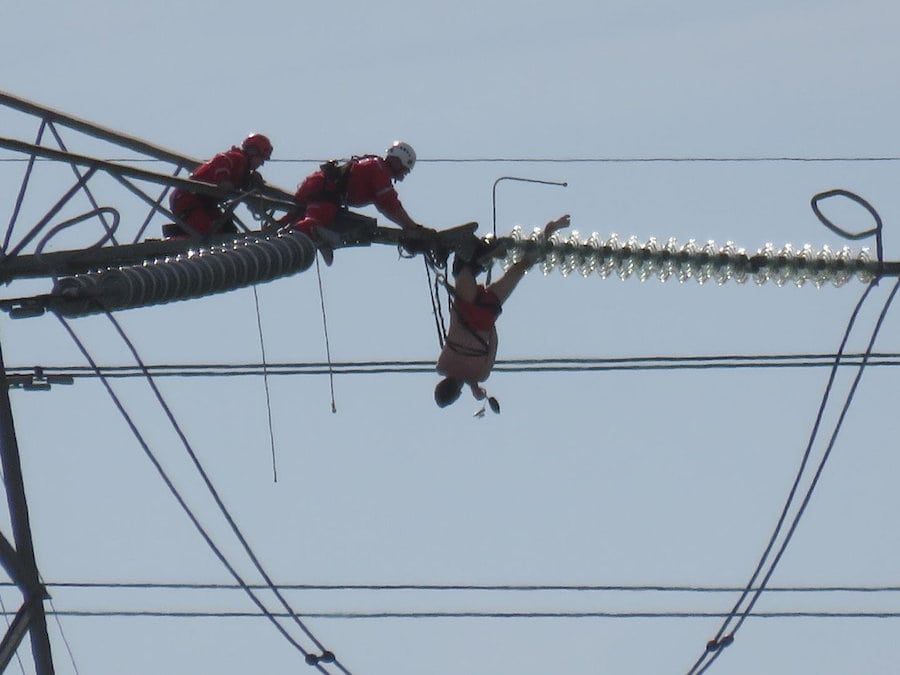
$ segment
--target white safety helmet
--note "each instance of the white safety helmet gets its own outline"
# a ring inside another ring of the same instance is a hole
[[[400,161],[402,165],[407,171],[411,171],[415,164],[416,160],[416,154],[413,148],[407,143],[397,140],[386,150],[386,158],[397,157]]]

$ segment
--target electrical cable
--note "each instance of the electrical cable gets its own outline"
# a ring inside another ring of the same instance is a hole
[[[498,359],[492,372],[526,373],[548,373],[626,371],[715,370],[789,368],[815,368],[832,367],[836,355],[827,353],[811,354],[776,354],[744,355],[549,358]],[[282,363],[188,364],[148,364],[146,369],[155,377],[236,377],[268,375],[273,376],[315,375],[328,374],[328,362],[286,362]],[[335,372],[354,375],[434,373],[434,360],[385,360],[381,361],[336,361],[331,364]],[[71,365],[39,366],[41,377],[56,376],[69,376],[75,379],[98,377],[90,368]],[[144,377],[144,373],[134,366],[100,365],[100,370],[105,376],[114,379]],[[866,367],[900,367],[900,353],[873,353]],[[34,374],[34,366],[8,366],[7,377],[26,378]],[[857,365],[864,358],[862,353],[843,354],[839,366],[846,367]]]
[[[122,417],[171,493],[176,499],[196,529],[212,551],[235,580],[240,585],[251,600],[285,638],[291,644],[302,653],[307,660],[315,656],[305,649],[294,637],[290,635],[253,592],[210,537],[175,486],[152,451],[106,378],[100,374],[101,381]],[[96,363],[81,340],[63,317],[56,316],[75,343],[79,350],[91,366],[96,369]],[[328,671],[316,663],[316,668],[327,675]]]
[[[137,364],[145,374],[145,378],[154,395],[176,433],[220,511],[251,561],[279,602],[288,613],[293,613],[293,609],[274,584],[231,515],[196,454],[152,377],[146,370],[144,364],[133,343],[110,311],[104,310],[105,314],[131,353]],[[293,620],[303,632],[328,658],[328,662],[332,663],[346,675],[350,675],[349,671],[334,657],[333,653],[322,644],[298,617]],[[308,664],[315,655],[305,654]]]
[[[626,619],[651,619],[720,618],[728,615],[724,612],[694,611],[560,611],[522,612],[512,611],[373,611],[369,612],[307,612],[300,615],[305,618],[330,619],[431,619],[488,618],[511,619],[519,618],[536,619],[590,619],[603,618]],[[61,616],[78,617],[163,618],[262,618],[262,614],[239,611],[214,611],[192,610],[175,611],[153,610],[61,610],[55,613]],[[751,613],[754,618],[771,619],[802,618],[829,618],[900,619],[900,611],[771,611]],[[291,613],[277,612],[271,614],[276,618],[290,618]]]
[[[712,641],[708,643],[707,648],[689,672],[699,675],[707,670],[722,652],[720,646],[729,646],[733,641],[734,635],[750,614],[784,553],[804,513],[831,453],[866,366],[867,356],[872,350],[884,320],[900,286],[900,279],[894,285],[883,306],[869,340],[865,354],[842,407],[841,411],[814,476],[783,540],[759,587],[755,590],[747,606],[736,621],[735,626],[726,637],[727,642],[722,642],[722,637],[736,614],[739,606],[747,596],[746,590]],[[798,473],[775,531],[748,586],[753,584],[765,562],[783,525],[787,511],[793,501],[799,481],[803,473],[822,418],[834,379],[836,368],[832,372]],[[840,360],[840,354],[846,342],[859,311],[869,292],[877,283],[877,278],[867,288],[852,314],[836,360]],[[708,662],[700,667],[710,654]]]
[[[519,585],[501,584],[313,584],[283,583],[275,585],[281,590],[293,591],[424,591],[529,592],[635,592],[698,593],[705,594],[741,592],[746,586],[708,586],[645,584],[629,585],[561,585],[523,584]],[[45,584],[49,588],[63,589],[148,590],[244,590],[240,585],[209,582],[107,582],[59,581]],[[819,586],[766,586],[766,593],[900,593],[900,586],[823,585]],[[268,590],[269,586],[261,584],[247,584],[252,590]],[[14,582],[0,582],[0,587],[15,587]],[[755,591],[759,586],[750,589]]]
[[[569,164],[690,163],[875,163],[900,161],[900,156],[887,155],[883,156],[805,156],[772,155],[768,156],[662,156],[636,157],[623,156],[563,157],[518,157],[514,156],[448,157],[418,158],[416,163],[457,164],[505,163]],[[321,164],[324,160],[320,158],[271,158],[266,161],[270,164]],[[124,163],[172,163],[171,161],[152,158],[119,157],[102,158],[102,161]],[[0,157],[0,163],[19,163],[26,162],[27,158],[15,157]],[[52,162],[57,160],[46,158],[35,158],[39,162]]]

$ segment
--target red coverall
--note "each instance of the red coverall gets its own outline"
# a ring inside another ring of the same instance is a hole
[[[398,215],[402,207],[392,181],[392,173],[385,160],[381,157],[371,156],[351,160],[346,188],[343,194],[338,194],[336,183],[326,177],[322,170],[316,171],[305,179],[299,186],[295,196],[297,203],[305,208],[303,217],[294,224],[295,228],[310,236],[315,226],[326,227],[333,222],[339,209],[343,206],[359,207],[374,204],[378,210],[390,218]]]
[[[220,231],[229,232],[237,231],[232,223],[220,223],[223,213],[214,197],[193,193],[176,187],[170,197],[170,210],[188,224],[200,235],[204,235]],[[226,182],[238,189],[250,188],[251,170],[245,153],[241,148],[233,147],[229,150],[217,155],[194,170],[190,177],[196,180],[221,185]]]

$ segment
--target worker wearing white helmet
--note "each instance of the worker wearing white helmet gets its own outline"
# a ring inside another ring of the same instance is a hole
[[[384,157],[374,155],[356,156],[347,161],[341,162],[334,160],[321,165],[320,169],[309,176],[299,185],[294,197],[298,207],[297,212],[292,215],[293,227],[307,234],[316,241],[327,264],[331,263],[333,252],[327,243],[334,237],[329,234],[328,227],[334,220],[341,208],[373,205],[386,217],[406,230],[423,227],[410,217],[401,203],[393,183],[402,181],[415,165],[416,153],[410,145],[402,141],[395,141],[387,150]]]

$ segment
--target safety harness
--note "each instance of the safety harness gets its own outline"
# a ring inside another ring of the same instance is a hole
[[[332,202],[340,207],[345,205],[346,194],[352,168],[355,163],[364,159],[377,158],[377,155],[366,155],[358,156],[354,155],[348,161],[330,160],[319,166],[325,180],[322,191],[312,196],[317,200]]]
[[[443,317],[439,315],[439,302],[436,306],[440,320],[439,335],[450,349],[463,356],[478,357],[488,355],[491,350],[490,345],[481,333],[489,330],[502,312],[502,307],[498,298],[490,291],[480,288],[473,301],[466,301],[458,298],[455,287],[448,282],[443,274],[437,273],[435,281],[435,293],[441,284],[447,292],[450,311],[455,312],[460,323],[467,332],[481,345],[477,348],[460,344],[449,339],[443,323]]]

